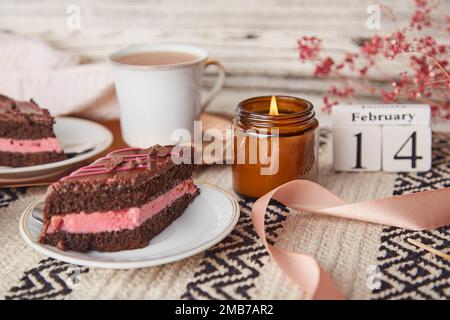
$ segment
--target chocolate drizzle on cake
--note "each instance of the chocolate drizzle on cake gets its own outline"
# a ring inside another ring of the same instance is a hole
[[[105,162],[105,168],[106,170],[111,171],[113,170],[121,164],[124,160],[122,156],[118,155],[114,156],[113,156]],[[130,161],[126,163],[130,163],[133,161]]]
[[[181,157],[183,154],[183,147],[179,153],[172,152],[174,147],[171,145],[166,146],[156,145],[147,149],[129,148],[118,150],[110,153],[106,156],[97,160],[92,164],[78,169],[68,176],[63,178],[62,180],[67,180],[84,177],[107,174],[113,172],[124,172],[139,169],[146,169],[150,171],[155,171],[162,167],[169,165],[171,161],[171,157]]]

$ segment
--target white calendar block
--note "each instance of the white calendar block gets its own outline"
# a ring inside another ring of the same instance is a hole
[[[336,171],[376,171],[381,170],[382,154],[382,131],[381,126],[362,126],[349,125],[345,126],[334,126],[333,131],[333,145],[334,167]]]
[[[432,159],[431,152],[432,138],[430,126],[383,126],[383,171],[392,172],[425,171],[431,170]]]

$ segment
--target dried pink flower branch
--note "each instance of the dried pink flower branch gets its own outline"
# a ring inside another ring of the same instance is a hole
[[[369,93],[380,95],[384,103],[403,102],[409,101],[430,104],[434,116],[438,118],[450,119],[450,71],[449,61],[450,45],[438,43],[432,35],[422,35],[420,31],[433,28],[438,29],[450,34],[450,19],[440,7],[440,2],[428,0],[415,0],[415,10],[410,19],[409,25],[387,35],[375,35],[363,41],[358,52],[346,52],[338,61],[327,55],[322,48],[322,42],[319,38],[312,36],[304,36],[297,42],[300,61],[313,63],[315,67],[314,73],[315,77],[323,77],[336,80],[323,98],[323,110],[329,111],[332,106],[344,100],[348,103],[357,98],[356,80]],[[379,62],[383,60],[398,60],[406,58],[407,62],[403,71],[394,79],[388,79]],[[383,80],[391,85],[388,86],[375,86],[369,78],[368,73],[373,70],[379,71],[384,76]],[[396,24],[395,15],[390,7],[380,5],[383,12]],[[433,13],[443,14],[444,22],[439,24],[431,18]],[[357,80],[348,76],[348,71],[359,76]]]

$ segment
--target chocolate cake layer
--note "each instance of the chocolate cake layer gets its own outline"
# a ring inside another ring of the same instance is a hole
[[[48,152],[24,153],[6,152],[0,151],[0,166],[18,167],[22,167],[55,162],[64,160],[67,158],[64,153]]]
[[[136,169],[125,172],[115,173],[110,176],[100,175],[89,176],[88,178],[63,180],[57,182],[49,187],[45,200],[44,211],[46,220],[55,215],[63,215],[71,213],[83,212],[88,213],[94,212],[126,209],[132,207],[139,207],[149,202],[158,196],[169,190],[179,183],[191,177],[193,169],[193,165],[176,165],[168,160],[166,165],[158,170]]]
[[[148,245],[151,239],[160,233],[182,214],[195,197],[199,194],[199,190],[193,194],[187,194],[174,201],[170,206],[165,208],[151,218],[146,221],[140,226],[131,230],[125,230],[113,232],[88,233],[84,234],[67,233],[62,231],[50,234],[43,234],[40,240],[41,243],[52,245],[57,247],[62,250],[71,250],[83,252],[93,250],[107,252],[135,249],[144,247]]]
[[[6,118],[4,114],[0,114],[0,138],[6,138],[22,140],[29,139],[38,139],[51,137],[54,138],[55,136],[53,130],[53,119],[52,117],[41,119],[32,119],[36,116],[22,116],[14,118]]]

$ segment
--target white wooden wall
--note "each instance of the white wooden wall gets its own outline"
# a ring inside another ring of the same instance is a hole
[[[59,0],[0,0],[0,30],[42,37],[58,48],[81,54],[91,60],[101,60],[109,53],[128,44],[151,42],[184,42],[202,46],[209,50],[211,56],[222,59],[228,71],[226,88],[209,109],[232,112],[238,101],[249,96],[262,94],[283,93],[305,97],[320,105],[321,94],[327,87],[325,81],[311,77],[311,67],[300,63],[295,50],[296,40],[303,35],[316,35],[323,39],[327,50],[335,56],[349,49],[356,50],[355,39],[372,35],[375,31],[368,30],[366,23],[368,16],[366,10],[369,5],[376,4],[376,0],[150,0],[102,0],[98,1],[86,0],[63,1]],[[413,0],[386,0],[382,2],[392,6],[401,25],[406,23],[413,9]],[[66,25],[68,16],[67,9],[69,5],[78,5],[81,11],[80,30],[74,33]],[[382,15],[381,32],[393,31],[393,25]],[[444,30],[433,34],[439,39],[448,43],[450,39],[447,32]],[[443,7],[447,15],[450,11],[450,0],[443,0]],[[212,74],[208,72],[207,81],[212,82]]]

